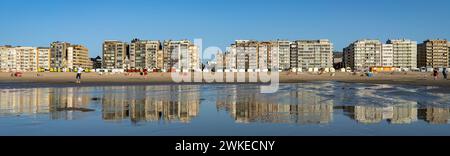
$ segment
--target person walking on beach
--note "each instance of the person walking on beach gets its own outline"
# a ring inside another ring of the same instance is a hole
[[[81,82],[81,75],[84,69],[80,66],[81,67],[78,67],[76,78],[76,83],[80,84]]]
[[[434,80],[437,80],[438,76],[438,70],[435,68],[433,72]]]
[[[444,80],[447,80],[448,73],[447,68],[443,68],[442,74],[443,73]]]

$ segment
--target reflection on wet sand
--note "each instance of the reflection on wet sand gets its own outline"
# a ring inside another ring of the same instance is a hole
[[[315,124],[328,123],[332,121],[333,106],[332,101],[327,100],[311,92],[305,91],[292,91],[288,93],[281,93],[268,96],[263,94],[259,94],[257,89],[251,90],[235,86],[225,91],[225,97],[218,93],[217,105],[218,109],[228,111],[231,116],[239,123],[261,122],[274,123],[288,123],[311,124]],[[224,92],[222,89],[220,92]]]
[[[81,113],[89,110],[88,107],[90,98],[90,94],[82,94],[82,92],[88,90],[87,88],[35,88],[31,89],[9,89],[0,91],[0,115],[29,115],[48,114],[51,119],[57,119],[72,120],[80,118],[85,114]]]
[[[199,114],[200,95],[199,86],[130,86],[126,87],[104,87],[105,92],[102,101],[102,108],[103,120],[118,121],[130,118],[132,122],[149,121],[172,121],[189,122]],[[115,93],[116,90],[127,91],[122,93]]]
[[[290,85],[282,86],[280,92],[273,94],[260,94],[258,86],[250,85],[231,85],[211,87],[206,87],[199,85],[137,86],[82,87],[78,88],[42,88],[20,89],[0,89],[0,117],[29,116],[47,115],[52,120],[77,120],[89,115],[101,115],[101,119],[105,121],[131,121],[132,123],[161,121],[166,122],[176,122],[189,123],[199,115],[200,102],[211,104],[210,101],[200,101],[204,98],[212,99],[218,110],[226,111],[236,123],[255,123],[322,124],[332,123],[335,115],[344,115],[359,123],[368,124],[375,124],[385,121],[390,124],[411,124],[421,120],[431,124],[448,124],[450,117],[450,108],[446,107],[441,98],[433,97],[446,97],[447,94],[420,94],[437,100],[430,101],[433,105],[422,103],[413,98],[400,98],[404,93],[389,86],[375,86],[371,88],[366,86],[362,89],[356,88],[344,93],[343,87],[336,84],[328,83],[321,87],[316,84],[304,85]],[[409,89],[404,92],[409,94]],[[348,100],[351,96],[354,100]],[[379,100],[382,104],[376,104]]]
[[[379,123],[384,120],[385,120],[392,124],[408,124],[417,121],[417,117],[418,111],[416,104],[400,104],[393,106],[386,107],[374,106],[348,106],[342,107],[344,111],[349,116],[353,119],[359,122],[367,124]]]

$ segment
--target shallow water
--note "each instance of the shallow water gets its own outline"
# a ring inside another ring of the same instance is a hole
[[[315,82],[296,84],[281,84],[279,92],[272,94],[260,94],[259,85],[169,85],[147,86],[104,86],[100,87],[52,88],[20,88],[0,89],[0,135],[126,135],[177,136],[181,135],[206,136],[215,135],[234,136],[261,135],[265,136],[306,135],[450,135],[450,91],[446,88],[419,86],[362,84],[331,82]]]

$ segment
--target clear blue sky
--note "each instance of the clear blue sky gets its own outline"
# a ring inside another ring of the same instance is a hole
[[[280,38],[289,40],[326,38],[335,43],[335,49],[340,51],[352,41],[363,38],[373,38],[385,41],[390,38],[409,38],[420,42],[429,38],[450,38],[450,1],[445,0],[329,0],[203,0],[2,0],[0,7],[0,45],[47,46],[50,42],[58,40],[86,45],[90,50],[90,55],[95,56],[101,54],[101,43],[107,39],[115,39],[129,42],[132,38],[151,39],[186,39],[203,38],[205,47],[210,46],[226,47],[236,39],[245,39],[268,40]]]

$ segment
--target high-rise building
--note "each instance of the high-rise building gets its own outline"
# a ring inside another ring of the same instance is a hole
[[[125,68],[130,68],[127,66],[128,54],[128,44],[124,42],[113,40],[108,40],[103,43],[103,54],[102,56],[103,60],[102,64],[103,68],[111,69],[120,68],[120,69]]]
[[[449,44],[447,40],[427,40],[422,43],[418,45],[418,57],[417,59],[418,67],[437,68],[449,67],[449,48],[448,44]]]
[[[38,69],[49,70],[51,68],[50,63],[50,56],[51,58],[50,52],[50,48],[46,47],[38,47],[37,50],[38,54],[37,55],[37,67]]]
[[[278,68],[281,70],[289,70],[291,67],[291,57],[290,55],[291,51],[290,47],[291,43],[290,41],[282,40],[277,40],[279,41],[275,41],[275,43],[273,47],[274,54],[276,55],[276,51],[278,55]],[[275,58],[272,60],[276,60]]]
[[[50,44],[50,64],[51,68],[55,68],[59,69],[64,68],[67,66],[67,49],[70,45],[70,43],[57,41]]]
[[[233,70],[237,69],[236,62],[236,48],[234,47],[229,47],[228,49],[227,47],[227,52],[225,54],[225,68],[229,70]]]
[[[225,53],[217,52],[215,56],[216,64],[217,65],[215,67],[216,71],[223,70],[226,68],[226,64],[225,59],[226,54]]]
[[[236,65],[238,70],[255,71],[259,67],[258,63],[259,59],[258,54],[258,43],[257,41],[249,40],[236,40],[236,42],[230,47],[235,48],[236,48]]]
[[[33,47],[15,47],[16,57],[16,70],[21,71],[37,71],[37,48]]]
[[[158,68],[158,59],[160,60],[162,59],[158,58],[158,54],[162,49],[160,41],[154,40],[144,40],[134,39],[131,43],[129,48],[130,58],[130,64],[131,68],[144,69],[149,69]]]
[[[164,43],[163,53],[164,59],[163,58],[164,69],[169,70],[182,70],[187,71],[192,70],[196,70],[200,69],[199,51],[198,47],[188,40],[182,40],[178,41],[166,40]]]
[[[70,69],[74,69],[78,67],[81,67],[85,69],[91,69],[92,67],[92,62],[90,61],[88,51],[89,51],[88,48],[85,47],[81,45],[72,45],[67,48],[67,65],[66,67]]]
[[[381,64],[383,67],[392,67],[394,66],[393,59],[394,59],[393,46],[392,44],[382,44],[382,50],[381,55],[382,59],[380,60],[382,61]]]
[[[343,53],[341,52],[333,52],[333,66],[335,69],[339,69],[344,67],[343,58]]]
[[[349,67],[355,70],[367,70],[371,67],[377,66],[381,66],[381,57],[382,45],[380,41],[378,40],[369,40],[365,39],[363,40],[359,40],[354,42],[344,49],[344,60],[346,67]]]
[[[296,61],[291,60],[291,67],[293,62],[296,62],[296,67],[299,68],[305,69],[312,68],[329,68],[333,67],[333,63],[332,61],[333,55],[332,50],[333,52],[333,45],[329,40],[323,39],[321,40],[301,40],[293,42],[296,46],[297,54],[296,52],[297,57],[298,57]],[[291,53],[291,55],[293,54],[295,53]]]
[[[399,68],[409,68],[409,69],[413,68],[417,68],[417,43],[418,42],[405,39],[400,39],[398,40],[389,40],[388,39],[387,44],[392,44],[393,46],[393,66]]]
[[[14,69],[16,69],[16,52],[14,47],[10,46],[0,46],[0,71],[4,72],[8,72]]]

